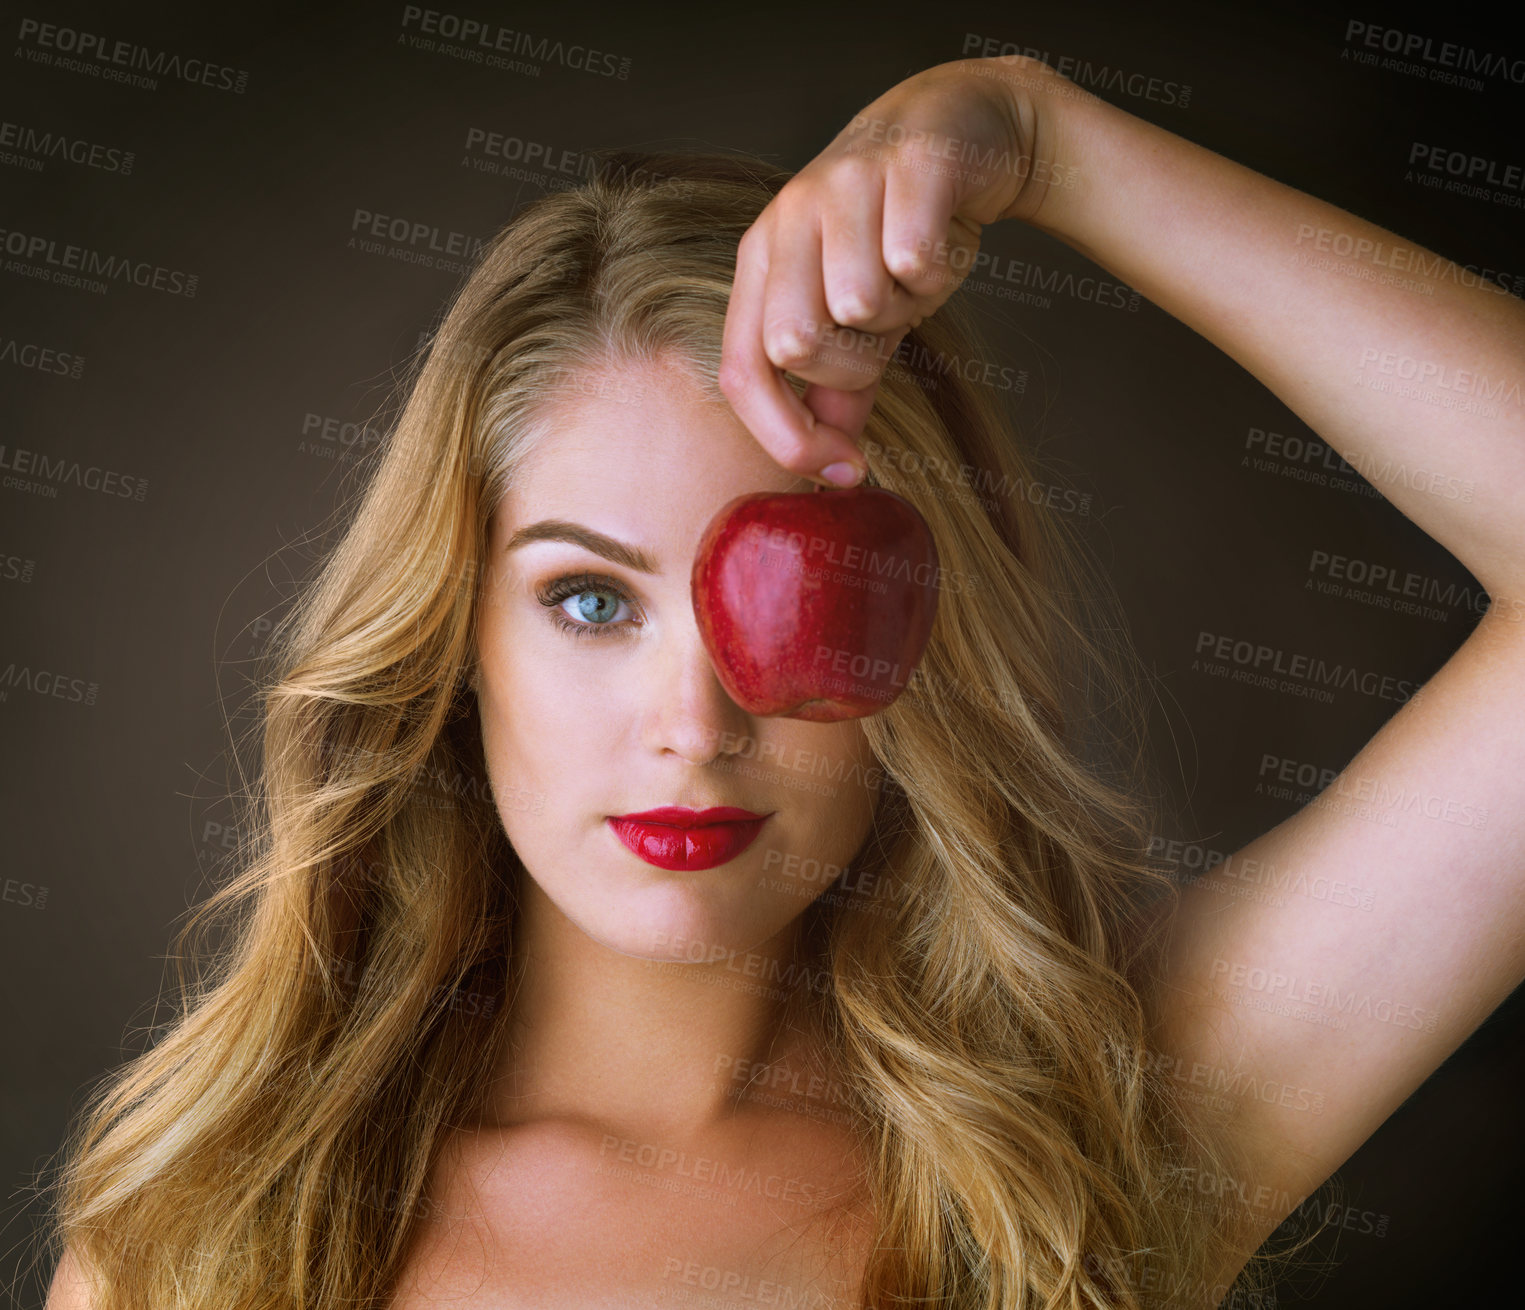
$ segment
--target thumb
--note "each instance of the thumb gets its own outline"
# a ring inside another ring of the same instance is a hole
[[[858,390],[848,391],[811,383],[804,390],[801,399],[817,420],[837,429],[856,441],[861,433],[872,410],[882,378],[882,369],[868,386]],[[886,335],[881,350],[881,358],[886,364],[910,328],[906,327]]]
[[[802,395],[802,401],[817,420],[835,428],[855,440],[863,430],[876,398],[879,382],[877,377],[870,386],[856,391],[845,391],[813,383],[808,385]]]

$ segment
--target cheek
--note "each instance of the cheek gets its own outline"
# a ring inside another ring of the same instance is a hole
[[[843,761],[860,766],[855,773],[861,782],[862,776],[876,761],[864,730],[858,722],[851,720],[825,726],[826,738],[821,744],[820,749]]]
[[[494,631],[481,645],[481,676],[478,701],[485,759],[494,789],[530,790],[542,798],[536,812],[548,814],[578,803],[578,796],[605,774],[626,718],[619,705],[620,685],[605,663],[563,649],[572,639],[535,631],[532,616],[515,615],[511,621],[518,626]],[[505,625],[511,620],[498,615],[495,621]]]
[[[797,724],[798,732],[785,744],[785,757],[795,766],[789,771],[801,780],[824,784],[821,790],[798,793],[811,798],[807,810],[814,839],[836,845],[871,824],[875,797],[874,782],[878,775],[877,761],[860,725],[852,721],[828,725]]]

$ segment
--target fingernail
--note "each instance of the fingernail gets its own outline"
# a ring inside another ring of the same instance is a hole
[[[821,476],[836,485],[846,487],[854,486],[861,480],[862,472],[854,463],[845,462],[835,462],[824,467],[821,471]]]

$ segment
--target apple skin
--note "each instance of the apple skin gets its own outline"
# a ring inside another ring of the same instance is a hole
[[[742,495],[723,505],[702,533],[691,574],[691,596],[698,627],[719,678],[734,701],[753,715],[825,722],[864,717],[885,709],[904,689],[925,648],[936,614],[939,570],[937,550],[926,520],[910,502],[882,488],[862,487]]]

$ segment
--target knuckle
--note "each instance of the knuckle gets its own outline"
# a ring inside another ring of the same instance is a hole
[[[869,323],[881,312],[883,298],[875,292],[856,283],[834,288],[828,293],[828,306],[835,322],[845,325],[861,325]]]
[[[786,320],[768,326],[764,333],[766,353],[773,362],[782,367],[807,361],[815,354],[815,340],[806,325],[794,320]]]
[[[768,448],[770,454],[779,465],[791,472],[803,474],[813,472],[819,461],[808,443],[796,437],[787,437],[779,436],[772,439]]]
[[[774,210],[779,222],[789,224],[800,222],[807,211],[815,207],[816,202],[809,179],[797,174],[784,185],[770,203],[769,208]]]
[[[737,259],[738,265],[749,262],[758,257],[766,243],[766,236],[759,221],[753,223],[743,234],[738,243],[737,250]]]
[[[745,232],[738,243],[737,252],[738,263],[759,263],[765,267],[768,261],[767,256],[772,246],[772,227],[765,213],[757,219]]]
[[[734,402],[744,399],[750,391],[751,379],[743,363],[736,356],[723,356],[717,374],[717,383],[728,399]]]
[[[883,165],[877,160],[855,149],[842,152],[833,163],[834,176],[838,184],[856,189],[864,189],[877,183],[883,171]]]
[[[904,283],[914,283],[920,286],[939,280],[939,273],[925,251],[908,244],[897,244],[885,250],[885,267],[897,281]]]

